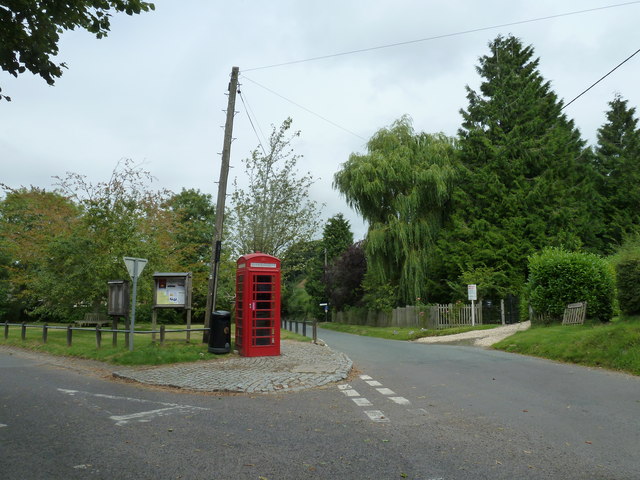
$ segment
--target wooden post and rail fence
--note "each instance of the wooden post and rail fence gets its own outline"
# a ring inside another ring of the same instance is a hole
[[[75,327],[70,324],[66,326],[62,326],[43,324],[39,325],[23,323],[13,323],[5,322],[0,324],[3,326],[5,340],[9,338],[10,327],[19,327],[21,340],[25,341],[27,337],[27,329],[37,329],[41,330],[41,338],[43,343],[47,343],[50,330],[61,330],[66,331],[66,343],[69,348],[73,345],[73,332],[93,332],[95,336],[96,348],[102,348],[102,337],[103,333],[112,333],[112,339],[111,346],[117,347],[119,334],[124,334],[124,346],[129,344],[130,329],[125,329],[103,328],[101,322],[92,328],[88,327]],[[186,333],[185,343],[189,343],[190,333],[194,332],[210,330],[207,328],[168,329],[162,324],[158,330],[135,330],[134,335],[159,334],[159,343],[164,344],[167,333]]]

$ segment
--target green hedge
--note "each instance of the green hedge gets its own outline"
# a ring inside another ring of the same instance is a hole
[[[570,252],[557,248],[547,248],[540,253],[529,257],[529,275],[526,289],[529,303],[535,312],[556,319],[561,319],[567,304],[583,301],[587,301],[587,316],[604,321],[609,321],[613,315],[615,292],[615,278],[612,268],[604,259],[593,254]]]
[[[616,266],[616,281],[617,285],[619,306],[621,312],[627,315],[634,315],[640,313],[640,258],[630,258],[620,262]]]

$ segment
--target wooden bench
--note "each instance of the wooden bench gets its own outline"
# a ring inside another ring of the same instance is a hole
[[[104,314],[100,313],[86,313],[83,320],[74,321],[76,322],[74,323],[80,327],[91,327],[109,325],[113,322]]]
[[[562,325],[583,325],[586,317],[587,302],[579,302],[567,305],[563,315]]]

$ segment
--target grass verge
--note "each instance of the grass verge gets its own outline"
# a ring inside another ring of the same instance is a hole
[[[364,336],[369,336],[379,338],[398,340],[411,340],[423,337],[449,335],[475,330],[490,329],[500,325],[478,325],[473,327],[469,326],[452,328],[440,330],[429,330],[412,327],[373,327],[362,325],[350,325],[332,322],[327,322],[319,324],[321,328],[336,331]]]
[[[512,336],[494,345],[493,348],[509,352],[535,356],[559,361],[622,371],[636,375],[640,375],[640,316],[615,319],[611,322],[603,324],[599,323],[571,326],[564,326],[560,325],[544,327],[534,327],[526,331],[519,332]]]
[[[191,342],[186,344],[186,333],[167,333],[165,344],[153,343],[150,334],[137,334],[134,339],[134,351],[130,351],[125,343],[124,334],[119,334],[117,347],[112,347],[112,333],[103,332],[101,348],[96,348],[96,340],[94,331],[74,331],[72,346],[67,348],[65,330],[49,330],[46,344],[42,342],[42,329],[29,327],[25,341],[21,340],[21,327],[9,327],[9,337],[4,340],[4,335],[0,336],[0,345],[8,345],[56,355],[96,360],[118,365],[157,365],[217,359],[221,360],[236,356],[234,353],[219,355],[209,353],[207,345],[202,343],[202,332],[191,332]],[[311,341],[312,340],[282,329],[281,340]],[[136,330],[150,330],[151,324],[136,324]],[[184,326],[167,326],[167,329],[180,329]],[[234,326],[232,325],[231,339],[233,343],[234,333]],[[202,328],[202,325],[193,325],[193,328]],[[232,352],[234,347],[232,342]]]

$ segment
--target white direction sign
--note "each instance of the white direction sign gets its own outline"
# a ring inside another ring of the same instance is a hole
[[[147,259],[138,258],[130,257],[123,257],[126,267],[131,278],[134,279],[134,273],[138,278],[142,272],[148,261]],[[135,269],[137,263],[137,271]]]

